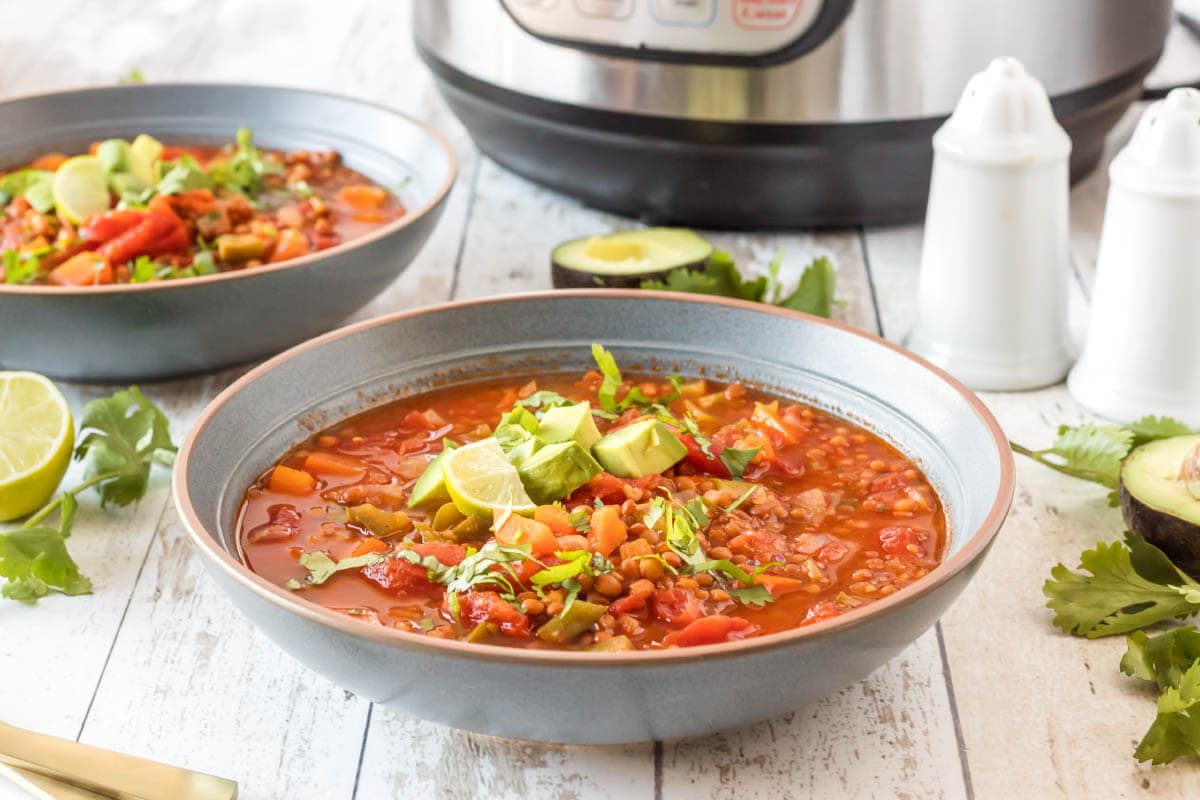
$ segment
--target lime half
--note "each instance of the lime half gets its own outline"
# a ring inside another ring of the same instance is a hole
[[[442,469],[447,491],[456,508],[464,514],[492,519],[496,511],[510,510],[515,513],[529,513],[536,507],[524,489],[517,471],[510,463],[496,440],[489,438],[443,453]]]
[[[65,161],[54,174],[52,188],[55,205],[72,223],[77,224],[91,214],[106,211],[110,208],[110,197],[106,175],[101,160],[94,156],[76,156]]]
[[[25,516],[43,505],[53,496],[69,464],[74,443],[74,424],[69,407],[62,395],[48,378],[31,372],[0,372],[0,522]]]

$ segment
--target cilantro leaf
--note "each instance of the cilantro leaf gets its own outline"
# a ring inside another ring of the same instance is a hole
[[[1043,585],[1043,592],[1049,599],[1047,606],[1056,612],[1053,623],[1067,633],[1095,638],[1133,631],[1171,618],[1184,618],[1200,612],[1200,585],[1176,568],[1159,549],[1148,543],[1138,533],[1126,532],[1126,543],[1098,543],[1094,549],[1085,551],[1080,558],[1080,568],[1092,574],[1086,575],[1070,571],[1062,563],[1052,569],[1052,578]]]
[[[731,597],[732,597],[742,604],[762,607],[769,603],[774,601],[774,597],[766,587],[761,585],[756,584],[739,588],[734,588],[727,590]]]
[[[1134,631],[1128,639],[1126,652],[1119,663],[1122,673],[1144,680],[1156,683],[1161,690],[1179,686],[1183,674],[1195,663],[1200,661],[1200,631],[1193,627],[1185,626],[1151,636],[1142,631]]]
[[[1171,417],[1148,415],[1129,424],[1126,428],[1133,433],[1133,447],[1137,447],[1143,444],[1160,439],[1200,432]]]
[[[0,592],[5,597],[31,605],[53,590],[69,595],[90,594],[92,587],[91,581],[81,573],[66,548],[66,542],[73,522],[76,506],[73,496],[67,495],[62,502],[62,512],[59,528],[45,527],[23,527],[0,535],[0,576],[8,580]]]
[[[211,176],[215,182],[233,191],[245,194],[252,198],[256,198],[262,190],[263,178],[269,175],[280,174],[283,170],[282,165],[264,158],[254,144],[252,132],[246,128],[238,129],[236,137],[237,149],[234,155],[226,162],[215,161],[210,168]]]
[[[592,343],[592,352],[593,358],[603,378],[602,384],[598,391],[597,398],[603,410],[610,412],[616,412],[618,405],[616,399],[616,393],[620,386],[622,379],[621,373],[611,352],[598,343]]]
[[[183,154],[162,176],[155,188],[158,194],[171,195],[198,189],[212,189],[214,184],[213,180],[209,175],[191,155]]]
[[[836,275],[833,265],[827,257],[821,256],[816,258],[805,267],[797,287],[793,292],[776,304],[782,307],[826,318],[830,317],[834,303]]]
[[[824,317],[830,316],[834,302],[836,273],[829,259],[823,256],[816,258],[805,267],[797,287],[785,298],[778,300],[778,274],[781,263],[781,254],[777,254],[770,264],[769,275],[746,280],[738,269],[730,254],[724,251],[714,251],[700,269],[681,268],[668,272],[663,280],[648,279],[641,282],[640,288],[706,294],[771,304]]]
[[[1014,452],[1024,455],[1051,469],[1070,476],[1096,483],[1112,490],[1117,489],[1121,464],[1134,445],[1135,435],[1131,429],[1110,425],[1085,424],[1078,426],[1061,426],[1056,440],[1052,447],[1041,450],[1033,450],[1015,442],[1009,442]],[[1109,495],[1110,505],[1117,505],[1115,491]]]
[[[718,458],[728,469],[733,479],[737,480],[743,478],[746,468],[762,448],[756,447],[748,449],[740,449],[726,447],[718,453]]]
[[[515,405],[527,409],[533,410],[538,418],[546,411],[558,407],[571,405],[575,403],[556,392],[546,390],[539,390],[526,398],[518,400]]]
[[[580,534],[587,534],[591,530],[590,521],[590,517],[587,507],[581,506],[571,511],[568,515],[568,521]]]
[[[285,585],[291,589],[298,589],[323,584],[338,572],[365,567],[383,560],[386,557],[378,553],[370,553],[344,558],[339,561],[334,561],[326,552],[318,550],[300,555],[299,563],[310,573],[304,583],[292,579]]]
[[[1180,677],[1178,686],[1165,689],[1158,701],[1156,718],[1135,751],[1135,757],[1140,761],[1150,761],[1155,764],[1164,764],[1184,756],[1200,756],[1200,661],[1194,663]]]
[[[106,398],[93,400],[84,407],[79,430],[84,434],[75,454],[75,458],[87,460],[86,485],[98,484],[102,505],[115,504],[123,507],[139,499],[146,493],[152,462],[157,461],[166,465],[172,464],[176,448],[170,439],[167,417],[134,386]]]

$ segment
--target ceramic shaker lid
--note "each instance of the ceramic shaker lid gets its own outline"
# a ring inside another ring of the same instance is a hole
[[[1151,193],[1200,195],[1200,91],[1192,88],[1180,88],[1170,92],[1166,98],[1151,105],[1143,114],[1129,143],[1114,159],[1109,169],[1112,183],[1137,191]]]
[[[999,164],[1062,159],[1069,154],[1071,146],[1069,137],[1055,119],[1046,91],[1038,80],[1027,73],[1019,61],[1009,56],[992,60],[987,68],[970,79],[952,115],[934,135],[934,145],[938,151],[961,159]]]

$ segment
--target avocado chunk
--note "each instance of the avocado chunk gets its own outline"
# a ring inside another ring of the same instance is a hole
[[[544,413],[538,429],[537,438],[543,445],[570,441],[576,441],[584,450],[589,450],[602,437],[593,418],[590,403],[582,402],[550,409]]]
[[[129,172],[129,166],[130,144],[122,139],[109,139],[103,141],[97,146],[96,155],[107,174]]]
[[[457,448],[456,444],[448,440],[443,441],[443,450],[431,461],[415,483],[409,497],[409,506],[415,508],[448,502],[450,498],[445,483],[441,465],[446,453]]]
[[[519,469],[538,450],[539,444],[538,440],[531,436],[529,436],[517,444],[505,448],[505,454],[510,464]]]
[[[127,170],[147,184],[157,183],[156,167],[164,152],[164,145],[156,139],[146,134],[139,134],[130,145],[127,157]]]
[[[1200,578],[1200,499],[1192,491],[1200,474],[1200,433],[1152,441],[1135,449],[1125,460],[1122,466],[1118,492],[1123,516],[1128,526],[1162,551],[1179,567],[1193,577]]]
[[[550,619],[538,629],[537,636],[544,641],[560,644],[565,644],[590,629],[607,611],[607,606],[580,600],[576,600],[560,614]]]
[[[700,269],[713,251],[713,246],[691,230],[679,228],[650,228],[640,230],[622,231],[568,241],[557,246],[551,253],[553,285],[558,288],[592,288],[599,286],[626,288],[637,288],[643,280],[663,277],[665,273],[678,268]]]
[[[546,445],[522,462],[517,469],[522,483],[534,503],[543,504],[566,497],[601,472],[601,467],[589,453],[575,441]]]
[[[665,424],[655,419],[647,419],[609,433],[594,444],[592,450],[594,456],[607,472],[622,478],[638,478],[651,474],[661,473],[682,459],[687,453],[687,449]]]

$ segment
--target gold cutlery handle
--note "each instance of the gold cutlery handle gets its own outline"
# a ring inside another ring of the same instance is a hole
[[[226,779],[24,730],[0,722],[0,764],[52,779],[104,797],[120,800],[236,800],[238,784]]]

